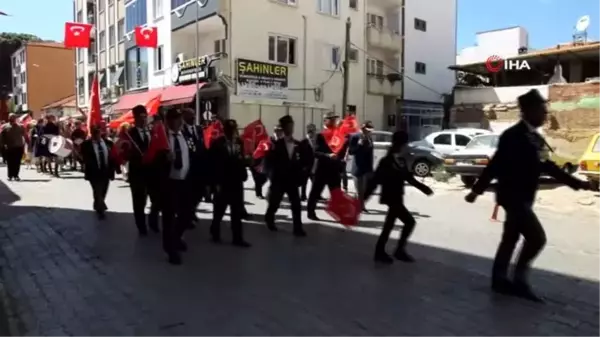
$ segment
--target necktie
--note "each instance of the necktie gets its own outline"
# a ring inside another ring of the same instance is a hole
[[[106,162],[103,147],[102,148],[100,141],[98,144],[97,142],[98,153],[98,157],[99,167],[101,171],[105,170],[106,168]]]
[[[173,134],[173,141],[175,158],[174,161],[174,168],[177,170],[181,170],[183,167],[183,162],[181,150],[181,146],[179,142],[179,137],[175,134]]]
[[[194,126],[190,126],[189,128],[191,136],[192,135],[194,142],[197,142],[197,139],[196,130]]]
[[[146,131],[144,129],[140,129],[140,131],[143,143],[145,144],[143,145],[148,145],[148,137]]]

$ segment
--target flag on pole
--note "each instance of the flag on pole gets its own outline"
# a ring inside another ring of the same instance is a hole
[[[96,74],[92,83],[92,87],[90,95],[90,110],[87,116],[87,120],[88,136],[92,127],[96,125],[100,125],[102,122],[102,116],[100,98],[99,94],[99,90],[98,75]]]

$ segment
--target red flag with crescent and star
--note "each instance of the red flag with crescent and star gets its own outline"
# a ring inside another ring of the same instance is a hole
[[[216,120],[212,122],[203,130],[204,139],[206,148],[210,148],[210,146],[214,140],[220,137],[224,134],[223,126],[221,122],[218,120]]]
[[[340,187],[330,192],[331,196],[326,209],[327,213],[334,219],[344,226],[355,226],[358,222],[361,211],[361,204],[360,200],[354,198],[345,193]]]
[[[91,40],[91,34],[93,26],[91,24],[87,24],[74,22],[66,22],[65,27],[64,46],[67,48],[89,48]]]
[[[148,27],[137,26],[135,29],[135,38],[136,46],[140,47],[151,48],[157,48],[158,44],[158,33],[156,27]]]
[[[339,125],[334,127],[325,127],[321,133],[325,139],[331,150],[334,154],[340,155],[339,151],[340,152],[343,148],[346,141],[346,138],[349,134],[354,133],[359,131],[358,123],[355,115],[350,115],[345,117]]]
[[[90,102],[90,110],[87,116],[87,121],[88,135],[89,137],[89,132],[94,125],[99,125],[103,122],[101,109],[101,105],[99,93],[99,88],[98,77],[96,73],[93,80],[92,85],[89,102]]]
[[[261,143],[264,139],[270,139],[261,120],[255,120],[247,125],[243,130],[241,138],[244,143],[244,150],[246,155],[252,155],[255,149],[257,149],[257,144]]]

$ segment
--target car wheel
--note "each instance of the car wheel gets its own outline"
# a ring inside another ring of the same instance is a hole
[[[429,175],[431,171],[431,164],[428,160],[420,159],[414,162],[412,169],[414,174],[419,177],[425,177]]]
[[[460,176],[461,180],[465,186],[469,188],[473,186],[474,185],[476,181],[476,177],[470,176]]]
[[[562,168],[564,172],[570,175],[574,173],[575,171],[575,166],[573,164],[569,163],[565,163]]]

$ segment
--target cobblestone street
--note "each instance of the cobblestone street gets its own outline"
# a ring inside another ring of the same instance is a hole
[[[228,245],[215,246],[208,241],[208,221],[211,207],[202,203],[199,215],[203,221],[195,230],[185,235],[189,248],[182,266],[167,265],[161,249],[160,234],[138,240],[132,214],[129,188],[122,180],[112,183],[107,200],[111,212],[105,222],[99,222],[91,211],[91,193],[88,185],[77,172],[56,180],[25,169],[22,182],[6,182],[4,166],[0,170],[0,261],[5,320],[11,333],[33,335],[549,335],[599,335],[599,261],[597,213],[555,213],[548,209],[540,210],[538,214],[548,233],[548,245],[537,262],[531,281],[548,300],[544,306],[513,298],[496,297],[489,292],[489,272],[496,245],[500,237],[501,224],[488,221],[493,204],[487,198],[472,206],[462,200],[463,193],[448,191],[429,199],[408,188],[408,207],[415,212],[418,225],[410,249],[418,261],[413,265],[376,266],[372,260],[373,247],[385,214],[375,199],[369,202],[371,214],[365,215],[359,227],[349,230],[327,221],[312,225],[305,219],[308,238],[296,239],[291,235],[290,210],[284,207],[279,211],[281,231],[270,233],[260,221],[266,202],[254,198],[251,190],[246,191],[247,208],[256,221],[246,222],[247,239],[254,245],[248,250],[240,250]],[[329,219],[321,209],[320,218]]]

